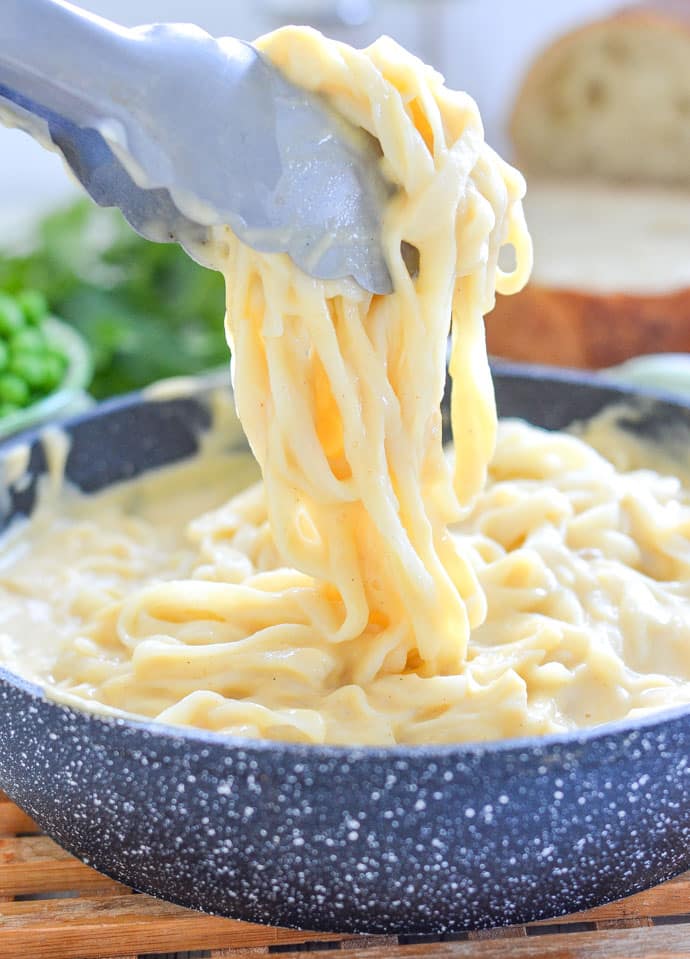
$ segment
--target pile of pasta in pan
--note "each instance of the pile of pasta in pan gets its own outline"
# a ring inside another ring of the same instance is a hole
[[[90,498],[65,489],[5,535],[0,568],[0,652],[4,662],[42,682],[51,695],[86,708],[249,736],[310,742],[385,744],[464,741],[543,733],[612,720],[690,699],[690,597],[688,593],[690,501],[680,481],[647,470],[619,471],[582,439],[497,420],[484,336],[484,319],[498,293],[510,294],[525,284],[531,265],[531,247],[522,212],[523,178],[486,145],[477,106],[469,96],[447,89],[439,75],[386,38],[359,52],[307,30],[293,28],[264,37],[259,46],[293,81],[326,96],[338,111],[379,140],[385,174],[397,187],[385,214],[384,241],[395,292],[371,296],[351,281],[319,281],[303,275],[285,255],[256,253],[226,229],[216,229],[212,256],[227,280],[227,326],[237,410],[255,459],[212,467],[204,459]],[[441,411],[449,331],[453,450],[443,449]],[[420,269],[411,277],[400,250],[403,243],[417,247]],[[499,250],[511,243],[517,266],[508,274],[498,267]]]

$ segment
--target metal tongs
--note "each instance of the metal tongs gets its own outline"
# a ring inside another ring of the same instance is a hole
[[[59,151],[88,193],[99,205],[119,207],[136,231],[155,242],[178,241],[202,263],[210,226],[226,223],[247,245],[264,252],[286,252],[303,271],[322,280],[352,276],[364,289],[377,293],[391,292],[391,281],[381,243],[381,221],[391,188],[381,172],[377,141],[339,117],[324,100],[292,84],[251,45],[233,38],[216,39],[190,24],[162,24],[126,29],[61,0],[0,0],[0,121],[27,131],[47,148]]]

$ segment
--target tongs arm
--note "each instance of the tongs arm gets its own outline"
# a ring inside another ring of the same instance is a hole
[[[82,126],[98,117],[99,106],[106,100],[109,104],[124,92],[131,95],[144,78],[140,56],[136,47],[136,32],[122,27],[61,0],[3,0],[1,13],[0,46],[0,84],[24,99]],[[128,84],[123,92],[123,81]]]
[[[179,241],[203,263],[209,227],[227,223],[246,244],[265,252],[287,252],[306,273],[319,278],[353,277],[368,291],[383,293],[392,288],[380,238],[383,210],[392,189],[381,173],[376,145],[334,113],[324,101],[291,83],[251,45],[233,38],[216,39],[190,24],[161,24],[127,29],[61,0],[3,0],[0,9],[0,121],[22,128],[52,150],[57,148],[84,187],[101,206],[118,206],[136,230],[153,241]]]

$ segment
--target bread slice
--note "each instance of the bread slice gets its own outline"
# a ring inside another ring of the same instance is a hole
[[[567,34],[541,54],[530,69],[516,99],[510,125],[517,165],[527,175],[585,175],[618,180],[690,185],[690,2],[667,0],[648,7],[635,7]]]
[[[509,297],[497,296],[496,307],[486,320],[488,348],[492,354],[510,359],[591,368],[614,365],[632,356],[645,353],[690,351],[690,191],[651,186],[628,186],[585,181],[529,179],[525,210],[536,253],[533,277],[521,293]]]
[[[498,297],[496,307],[487,319],[487,339],[491,353],[513,359],[592,368],[614,365],[641,353],[690,351],[690,0],[653,0],[567,34],[538,56],[523,82],[514,105],[510,127],[517,163],[527,175],[526,216],[535,244],[535,273],[524,291],[513,297]]]

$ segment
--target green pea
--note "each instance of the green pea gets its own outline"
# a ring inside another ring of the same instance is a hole
[[[10,371],[23,380],[33,389],[39,389],[43,387],[46,374],[45,355],[41,353],[30,351],[20,351],[12,354],[9,366]]]
[[[60,354],[50,353],[46,353],[42,355],[42,360],[44,364],[44,376],[42,386],[46,391],[50,391],[54,389],[59,385],[63,378],[66,364],[64,357]]]
[[[55,358],[56,363],[59,363],[61,371],[64,371],[68,365],[68,360],[64,353],[63,354],[60,350],[53,347],[49,347],[45,354]]]
[[[5,293],[0,292],[0,335],[7,337],[12,335],[24,326],[24,315],[16,299]]]
[[[40,329],[33,327],[24,327],[11,336],[9,343],[10,350],[14,353],[23,351],[38,352],[42,351],[46,345],[45,337],[43,333]]]
[[[9,357],[9,353],[8,348],[4,340],[0,340],[0,371],[5,369],[8,363]]]
[[[30,396],[29,386],[25,380],[12,373],[4,373],[0,375],[0,402],[14,404],[20,407],[25,406],[29,400]]]
[[[33,325],[38,325],[48,312],[48,304],[46,298],[40,291],[32,289],[28,289],[19,293],[16,298],[22,312],[27,323]]]

